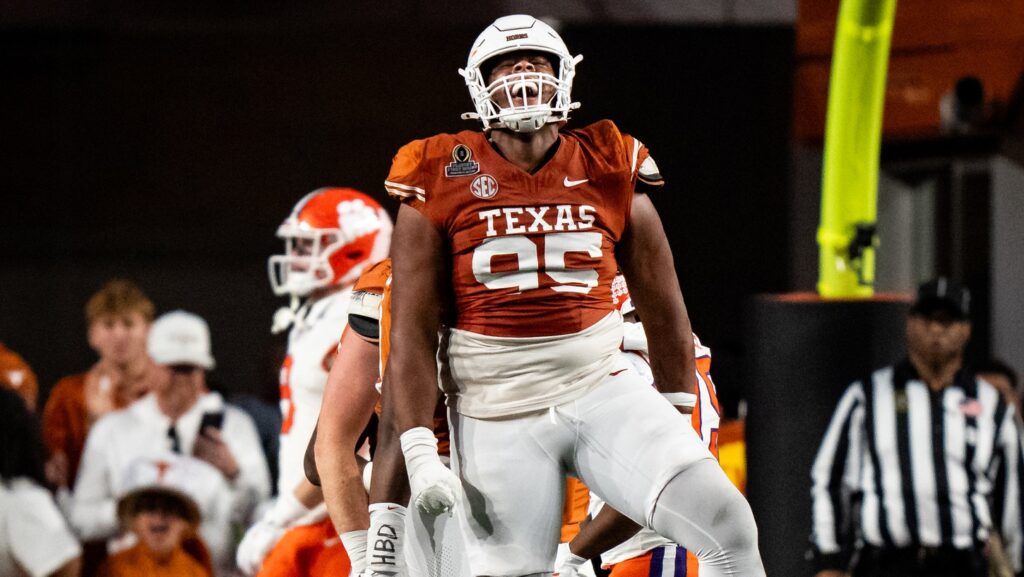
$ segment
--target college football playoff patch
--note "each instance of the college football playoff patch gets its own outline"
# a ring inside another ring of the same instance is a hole
[[[473,175],[478,173],[480,169],[478,162],[472,160],[472,151],[465,144],[457,144],[452,151],[452,162],[447,165],[445,169],[445,174],[447,178]]]

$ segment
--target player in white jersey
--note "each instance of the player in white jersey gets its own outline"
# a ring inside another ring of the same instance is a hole
[[[282,424],[280,435],[278,498],[260,520],[249,529],[239,546],[237,557],[239,568],[249,575],[282,576],[294,571],[293,558],[301,551],[316,550],[319,556],[336,560],[323,566],[348,566],[348,559],[332,532],[320,489],[310,483],[303,474],[303,458],[319,414],[325,384],[341,336],[346,328],[352,286],[364,269],[387,256],[392,228],[390,218],[375,200],[357,190],[342,188],[321,188],[302,198],[278,230],[278,236],[286,241],[286,254],[271,256],[268,265],[271,284],[275,294],[291,296],[291,307],[278,312],[275,318],[275,333],[289,327],[288,352],[281,369],[280,381]],[[296,532],[293,538],[281,539],[293,527]]]
[[[560,577],[573,577],[591,574],[589,559],[600,555],[602,567],[611,571],[611,577],[699,577],[699,565],[694,554],[651,530],[640,526],[607,507],[600,497],[591,492],[588,516],[592,519],[565,548],[560,548],[556,574]],[[696,371],[696,389],[697,399],[690,421],[707,449],[717,458],[717,440],[720,421],[720,408],[715,387],[710,375],[711,351],[693,334]],[[625,320],[622,353],[642,377],[647,386],[654,386],[653,374],[650,368],[647,336],[636,314],[624,277],[618,275],[612,285],[613,300]]]

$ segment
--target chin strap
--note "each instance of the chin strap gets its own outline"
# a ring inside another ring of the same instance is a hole
[[[300,301],[299,297],[293,294],[289,306],[280,308],[274,313],[271,330],[272,334],[279,334],[289,329],[296,322],[297,318],[296,312],[300,305]]]

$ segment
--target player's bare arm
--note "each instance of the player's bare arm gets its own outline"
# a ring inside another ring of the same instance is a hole
[[[316,468],[319,473],[324,497],[332,521],[339,534],[368,528],[367,498],[359,465],[355,455],[356,444],[371,417],[378,395],[374,387],[378,373],[378,352],[376,343],[368,342],[352,331],[346,331],[342,338],[341,345],[325,386],[324,397],[319,418],[315,448]]]
[[[569,549],[571,553],[585,559],[595,558],[602,553],[626,541],[640,530],[641,526],[608,505],[604,505],[596,516],[582,524],[580,532],[569,542]]]
[[[443,242],[439,233],[429,219],[404,204],[400,209],[393,237],[393,262],[391,350],[382,387],[385,406],[391,419],[386,419],[399,435],[415,427],[432,428],[434,404],[437,392],[437,373],[436,356],[441,315],[441,304],[445,299],[442,289],[447,265],[442,253]]]
[[[426,217],[406,204],[400,210],[394,237],[391,313],[393,321],[390,334],[392,349],[385,370],[383,386],[383,404],[387,411],[380,427],[391,427],[399,437],[406,465],[413,501],[422,512],[435,515],[453,508],[461,490],[459,480],[442,462],[437,451],[437,440],[433,432],[433,413],[437,396],[437,370],[436,357],[448,268],[444,252],[445,244],[438,230]]]
[[[316,463],[315,452],[316,442],[319,426],[319,416],[318,421],[315,426],[303,457],[303,467],[305,478],[313,485],[317,487],[321,487],[322,483]]]
[[[663,393],[695,393],[695,368],[694,349],[691,325],[676,274],[671,250],[660,219],[648,195],[637,193],[634,198],[628,227],[617,248],[616,257],[630,288],[630,292],[647,333],[659,336],[649,341],[649,352],[655,386]]]
[[[409,482],[398,433],[394,427],[386,426],[379,427],[370,488],[370,503],[395,503],[404,504],[409,502],[410,496]],[[389,411],[387,403],[383,403],[382,410],[382,423],[394,423],[394,417]]]

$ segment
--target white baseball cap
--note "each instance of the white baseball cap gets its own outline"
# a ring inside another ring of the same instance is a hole
[[[209,370],[214,368],[215,363],[211,353],[209,328],[206,322],[199,316],[182,310],[176,310],[162,315],[152,324],[148,338],[148,351],[151,358],[157,363],[163,365],[176,365],[181,364],[197,366]]]

